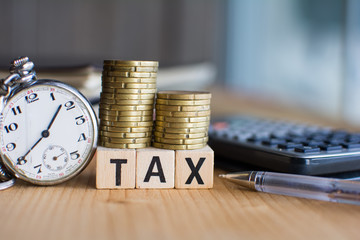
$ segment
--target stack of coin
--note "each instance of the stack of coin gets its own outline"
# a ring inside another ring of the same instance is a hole
[[[99,145],[111,148],[143,148],[151,145],[153,122],[153,112],[156,90],[156,81],[158,66],[158,61],[132,61],[110,60],[105,60],[104,63],[102,78],[102,89],[100,101],[99,115],[100,119],[99,140]]]
[[[206,146],[208,139],[208,130],[210,119],[210,105],[211,93],[207,92],[185,91],[161,91],[157,93],[156,108],[156,115],[154,137],[153,146],[159,148],[177,150],[185,150],[198,149]]]

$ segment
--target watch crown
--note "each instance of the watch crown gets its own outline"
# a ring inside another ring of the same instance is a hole
[[[29,58],[25,56],[26,57],[20,57],[16,59],[14,59],[11,63],[11,67],[17,68],[21,66],[25,63],[29,61]]]
[[[30,61],[28,57],[24,56],[25,57],[20,57],[16,59],[15,59],[11,62],[10,71],[11,74],[17,74],[21,77],[15,81],[17,82],[15,83],[22,83],[31,81],[36,79],[36,73],[34,70],[34,63],[31,61]]]
[[[11,179],[12,178],[9,173],[5,170],[5,168],[0,162],[0,182],[5,181],[7,181]]]
[[[29,74],[32,70],[33,72],[34,64],[31,60],[30,62],[28,57],[20,57],[12,61],[10,68],[10,72],[13,73],[18,73],[23,76]]]

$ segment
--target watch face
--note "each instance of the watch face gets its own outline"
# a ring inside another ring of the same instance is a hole
[[[79,173],[87,164],[91,159],[96,145],[97,133],[96,119],[92,109],[85,99],[73,89],[63,84],[59,83],[55,84],[50,82],[33,85],[15,94],[7,103],[3,111],[3,117],[0,121],[0,146],[4,164],[22,179],[39,184],[52,184],[61,182]]]

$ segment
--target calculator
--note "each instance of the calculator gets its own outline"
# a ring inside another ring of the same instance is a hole
[[[324,127],[276,120],[262,119],[257,117],[247,116],[232,116],[218,119],[212,122],[209,128],[209,144],[213,149],[217,157],[220,157],[221,161],[229,160],[244,164],[248,164],[276,171],[308,175],[322,175],[360,170],[360,133],[351,132]]]

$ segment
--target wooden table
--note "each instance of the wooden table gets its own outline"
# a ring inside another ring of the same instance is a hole
[[[18,180],[14,187],[0,192],[1,221],[0,232],[0,239],[165,239],[330,239],[360,239],[360,206],[341,204],[261,193],[243,189],[234,184],[215,177],[214,188],[209,190],[95,190],[95,161],[84,172],[72,180],[60,185],[48,187],[37,187]],[[213,105],[214,115],[230,112],[247,112],[274,117],[287,117],[293,119],[310,120],[314,123],[332,123],[322,119],[303,115],[294,110],[267,106],[269,105],[227,94],[222,90],[214,90]],[[224,171],[216,168],[215,176]]]

